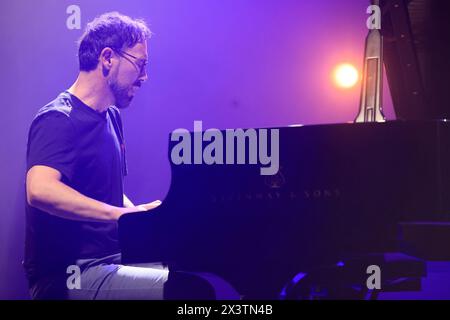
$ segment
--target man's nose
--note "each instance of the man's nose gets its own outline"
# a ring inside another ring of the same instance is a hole
[[[139,78],[139,81],[144,82],[148,80],[148,76],[147,71],[148,70],[144,69]]]

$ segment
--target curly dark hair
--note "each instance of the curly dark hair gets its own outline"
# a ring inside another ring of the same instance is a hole
[[[85,31],[79,40],[79,48],[78,52],[79,62],[79,67],[80,71],[90,71],[95,69],[98,64],[101,51],[106,47],[116,50],[121,50],[132,47],[137,43],[142,42],[151,37],[151,32],[143,19],[133,19],[128,16],[115,12],[108,12],[99,16],[87,24]]]

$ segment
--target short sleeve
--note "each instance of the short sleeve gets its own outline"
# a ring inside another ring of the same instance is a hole
[[[39,165],[47,166],[58,170],[68,181],[72,180],[74,172],[76,154],[75,145],[75,131],[70,119],[66,114],[56,111],[50,111],[35,118],[31,125],[28,138],[27,155],[27,171],[34,166]]]

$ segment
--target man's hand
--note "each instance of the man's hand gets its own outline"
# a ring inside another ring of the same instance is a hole
[[[125,214],[145,211],[153,209],[159,206],[162,202],[159,200],[155,200],[155,201],[148,203],[130,207],[114,207],[113,214],[114,220],[119,220],[120,217]]]
[[[132,209],[134,212],[139,211],[145,211],[153,209],[160,205],[162,202],[159,200],[155,200],[155,201],[135,206],[132,201],[124,194],[123,195],[123,207]],[[126,211],[129,212],[133,212],[133,211]]]
[[[156,200],[150,203],[142,204],[135,207],[139,209],[139,211],[144,211],[151,210],[159,206],[162,202],[160,200]]]

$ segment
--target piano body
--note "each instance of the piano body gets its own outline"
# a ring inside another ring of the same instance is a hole
[[[365,253],[398,251],[398,222],[425,220],[443,221],[449,217],[450,209],[450,123],[445,121],[390,121],[383,123],[335,124],[280,128],[280,171],[274,176],[260,175],[260,165],[172,165],[172,181],[170,189],[162,205],[152,211],[125,215],[119,221],[119,234],[124,263],[164,261],[170,265],[171,270],[205,271],[214,273],[228,281],[245,297],[272,298],[297,272],[307,272],[319,266],[336,263],[343,258]],[[175,143],[170,141],[169,153]]]

